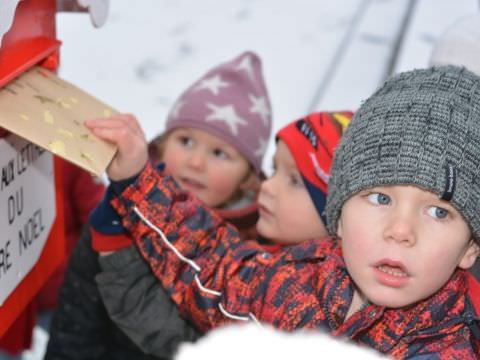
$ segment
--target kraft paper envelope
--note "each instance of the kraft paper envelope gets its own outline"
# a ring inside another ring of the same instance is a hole
[[[113,109],[71,84],[61,79],[51,72],[42,68],[34,67],[0,89],[0,126],[32,142],[77,165],[98,176],[104,172],[116,152],[115,146],[96,137],[83,125],[83,121],[94,118],[107,117],[115,113]]]

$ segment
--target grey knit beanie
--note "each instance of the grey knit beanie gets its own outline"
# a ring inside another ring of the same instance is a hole
[[[372,187],[386,185],[415,185],[431,191],[452,204],[463,216],[470,227],[474,238],[480,241],[480,78],[463,67],[446,66],[437,68],[409,71],[390,78],[358,109],[335,154],[331,174],[326,210],[327,214],[327,226],[331,235],[335,235],[342,207],[346,200],[358,192]]]

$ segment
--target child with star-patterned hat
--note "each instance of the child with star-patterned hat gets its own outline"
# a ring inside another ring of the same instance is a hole
[[[182,93],[173,106],[168,116],[164,133],[155,138],[149,145],[149,154],[154,162],[163,162],[166,170],[182,188],[191,192],[208,206],[221,212],[222,217],[233,223],[251,237],[258,216],[255,199],[263,176],[261,167],[263,158],[271,132],[271,110],[269,97],[263,77],[261,60],[255,53],[248,51],[211,69]],[[104,249],[105,244],[95,243],[94,246]]]
[[[149,150],[153,163],[164,162],[168,171],[182,187],[194,194],[210,207],[215,208],[222,218],[238,227],[245,238],[257,235],[255,225],[258,218],[256,195],[262,178],[261,165],[271,131],[271,109],[268,93],[263,77],[261,60],[254,52],[244,52],[233,59],[213,68],[183,92],[172,108],[166,122],[166,131],[150,143]],[[115,358],[149,359],[152,349],[146,349],[142,343],[136,345],[130,341],[108,316],[94,279],[100,271],[97,254],[91,247],[92,237],[95,248],[103,248],[101,231],[113,231],[119,239],[124,235],[115,225],[114,221],[93,236],[88,231],[83,234],[69,264],[68,274],[60,295],[60,306],[53,321],[46,359],[67,358],[73,353],[84,354],[86,358],[103,351]],[[162,359],[171,357],[175,342],[195,339],[197,335],[193,327],[186,327],[167,295],[155,301],[155,314],[161,316],[163,330],[156,332],[163,340],[156,343],[156,349]],[[136,255],[132,252],[119,254],[118,262],[128,261],[124,268],[131,277],[143,270],[128,262]],[[108,205],[96,211],[105,215],[113,211]],[[111,282],[116,283],[124,279],[116,277]]]
[[[256,235],[255,224],[258,218],[257,206],[255,200],[263,175],[261,167],[271,132],[272,120],[270,100],[263,76],[261,60],[257,54],[247,51],[226,62],[211,69],[182,93],[173,106],[168,116],[164,133],[153,139],[149,146],[149,154],[153,161],[163,161],[169,173],[185,188],[191,191],[209,206],[221,210],[222,216],[237,226],[245,236],[251,237]],[[213,140],[212,144],[221,147],[209,149],[217,160],[208,162],[211,166],[202,170],[188,168],[191,158],[190,154],[199,154],[208,139]],[[249,170],[239,178],[232,172],[221,166],[217,166],[232,160],[232,149],[236,157],[240,156],[244,164],[248,162]],[[182,149],[190,151],[180,151],[175,145],[185,141]],[[226,154],[222,148],[230,149]],[[227,158],[220,162],[221,157]],[[223,191],[226,185],[228,191]]]
[[[271,130],[271,108],[268,94],[262,74],[261,62],[258,56],[252,52],[244,52],[232,60],[215,67],[190,86],[177,100],[169,114],[166,125],[166,133],[153,141],[150,151],[157,159],[167,156],[166,162],[167,170],[171,172],[175,170],[169,165],[168,154],[165,150],[171,139],[183,131],[192,132],[200,134],[205,133],[216,138],[237,151],[249,164],[257,180],[260,180],[262,160],[268,143]],[[224,207],[231,204],[231,197],[220,201],[206,204],[215,207]],[[191,188],[190,183],[184,182],[185,188]],[[201,194],[196,194],[203,200]],[[180,175],[178,181],[182,183]]]

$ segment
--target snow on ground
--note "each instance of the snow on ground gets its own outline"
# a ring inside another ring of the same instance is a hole
[[[333,338],[326,334],[319,331],[299,331],[292,333],[288,333],[275,330],[267,326],[260,326],[252,324],[239,324],[226,326],[212,331],[195,343],[186,343],[181,346],[175,358],[177,360],[205,359],[214,360],[222,360],[226,358],[230,360],[244,360],[249,358],[285,360],[318,358],[327,359],[334,359],[377,360],[386,358],[371,349],[348,343],[343,339]]]

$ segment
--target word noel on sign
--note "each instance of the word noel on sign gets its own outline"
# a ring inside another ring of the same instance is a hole
[[[0,228],[2,232],[0,239],[0,306],[9,295],[29,272],[38,260],[45,244],[56,215],[55,202],[55,192],[52,154],[20,137],[12,134],[0,140],[0,167],[1,171],[0,194]]]

